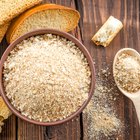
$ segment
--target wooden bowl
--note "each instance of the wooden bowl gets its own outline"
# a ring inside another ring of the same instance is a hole
[[[72,119],[81,113],[85,107],[86,107],[92,96],[95,88],[95,71],[94,66],[91,55],[89,53],[84,45],[77,39],[68,33],[52,29],[40,29],[38,30],[37,30],[27,33],[20,37],[8,46],[8,47],[4,53],[1,59],[0,66],[0,89],[1,95],[7,105],[12,112],[17,116],[22,119],[31,123],[39,125],[50,126],[64,123]],[[44,34],[48,34],[46,33],[58,35],[63,37],[69,40],[70,40],[75,43],[77,47],[81,50],[87,59],[91,72],[91,82],[88,99],[86,100],[85,101],[79,109],[66,118],[65,119],[52,122],[41,122],[34,120],[30,119],[27,117],[21,114],[10,102],[5,93],[3,83],[3,73],[2,75],[3,69],[3,65],[9,54],[11,50],[13,50],[14,47],[22,41],[32,36],[40,35]]]

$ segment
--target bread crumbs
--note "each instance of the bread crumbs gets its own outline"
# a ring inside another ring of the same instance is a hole
[[[42,35],[28,38],[28,39],[23,41],[14,48],[11,52],[4,64],[3,78],[5,90],[7,96],[10,100],[12,104],[18,110],[25,116],[31,119],[43,122],[49,122],[54,121],[61,120],[69,116],[77,110],[84,102],[88,97],[90,87],[91,79],[91,72],[87,60],[84,55],[74,43],[59,36],[54,35],[50,34]]]

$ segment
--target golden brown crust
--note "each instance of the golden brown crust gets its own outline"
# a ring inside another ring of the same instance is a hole
[[[112,16],[109,17],[109,18],[98,31],[93,37],[92,40],[96,45],[101,45],[105,47],[108,46],[117,34],[122,28],[123,26],[121,22],[122,21],[120,21]]]
[[[3,117],[3,119],[7,119],[11,114],[11,112],[7,106],[6,105],[1,96],[0,99],[0,117]]]
[[[10,27],[7,33],[6,37],[8,42],[10,43],[14,40],[12,40],[12,36],[13,36],[15,32],[22,23],[28,18],[32,15],[38,12],[42,12],[41,11],[50,9],[55,10],[53,9],[60,10],[64,10],[70,12],[74,12],[76,17],[75,17],[73,22],[75,22],[75,27],[72,27],[75,28],[77,26],[80,16],[79,12],[75,10],[64,6],[53,4],[45,4],[43,5],[37,6],[27,11],[14,20],[10,26]],[[69,31],[73,29],[70,27],[67,27],[67,31],[66,29],[67,33]],[[69,20],[68,18],[67,20]]]
[[[7,30],[10,23],[6,23],[8,24],[1,25],[0,28],[0,42],[1,42]]]
[[[13,0],[10,1],[8,1],[0,2],[0,7],[2,7],[0,11],[0,17],[1,15],[0,21],[0,25],[2,25],[8,22],[12,19],[26,10],[42,2],[42,0],[23,0],[20,4],[19,1]],[[9,4],[9,8],[8,6]]]

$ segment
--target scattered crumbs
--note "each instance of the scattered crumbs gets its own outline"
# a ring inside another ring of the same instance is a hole
[[[111,140],[112,140],[112,137],[114,138],[113,140],[116,140],[121,134],[123,130],[123,124],[119,118],[118,117],[115,111],[114,104],[117,99],[119,94],[115,83],[110,77],[112,77],[111,73],[109,68],[108,67],[105,69],[101,69],[97,75],[96,80],[97,78],[95,91],[91,101],[90,102],[87,107],[84,111],[84,119],[88,120],[87,125],[88,128],[84,133],[88,140],[100,140],[106,137],[107,138]]]

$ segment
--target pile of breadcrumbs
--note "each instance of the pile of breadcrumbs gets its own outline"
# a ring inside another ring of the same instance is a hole
[[[69,41],[64,38],[50,34],[44,34],[46,35],[35,36],[23,41],[14,48],[11,52],[4,64],[4,68],[3,75],[4,85],[7,97],[9,98],[14,107],[20,111],[24,115],[31,119],[32,119],[44,122],[48,122],[52,121],[61,120],[69,116],[79,108],[88,97],[91,79],[91,72],[87,60],[84,55],[73,42]]]
[[[125,90],[130,93],[134,93],[140,90],[140,60],[134,56],[130,55],[126,53],[124,53],[120,55],[117,59],[115,66],[114,72],[114,76],[118,85],[124,90]]]

